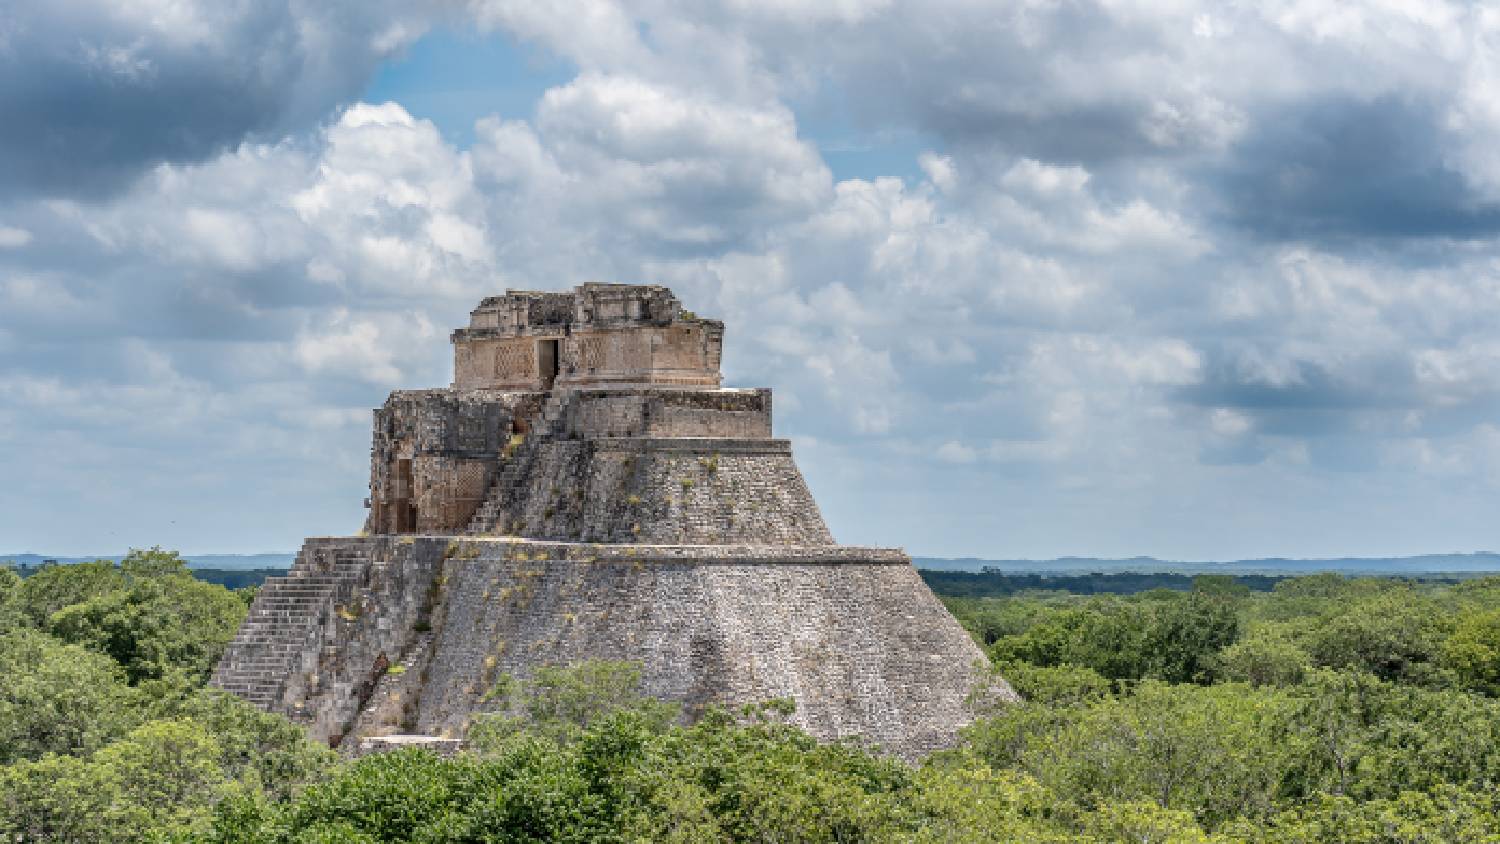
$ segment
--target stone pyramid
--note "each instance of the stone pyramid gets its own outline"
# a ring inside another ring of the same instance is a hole
[[[306,724],[314,735],[346,749],[391,735],[459,739],[498,678],[592,658],[640,662],[646,694],[683,703],[689,715],[703,706],[790,698],[797,707],[790,720],[822,739],[854,738],[908,759],[951,744],[971,716],[965,702],[983,673],[984,655],[923,583],[902,550],[836,545],[784,440],[772,437],[771,391],[720,387],[722,323],[693,316],[664,286],[586,284],[566,293],[515,291],[485,299],[455,334],[455,380],[451,388],[395,392],[375,414],[368,522],[363,536],[308,539],[287,577],[268,579],[213,678],[217,685]],[[986,693],[1014,699],[1002,681]]]

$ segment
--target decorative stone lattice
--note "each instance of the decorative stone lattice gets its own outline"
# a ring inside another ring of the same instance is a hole
[[[599,337],[584,337],[577,340],[579,366],[585,370],[595,370],[603,366],[605,360],[604,356],[603,339]]]
[[[516,341],[495,345],[495,363],[493,369],[496,376],[507,377],[529,377],[537,366],[534,344],[526,341]]]

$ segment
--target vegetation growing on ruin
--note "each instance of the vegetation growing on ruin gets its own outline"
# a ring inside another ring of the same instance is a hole
[[[122,561],[48,567],[26,577],[0,572],[0,841],[378,842],[394,841],[1430,842],[1495,840],[1500,828],[1500,578],[1428,584],[1326,575],[1282,579],[1263,592],[1226,578],[1200,578],[1188,588],[1122,596],[1033,591],[993,598],[949,598],[950,606],[1028,701],[984,712],[960,748],[911,767],[848,745],[820,745],[786,723],[786,701],[735,711],[716,710],[683,727],[674,708],[641,694],[639,669],[626,663],[589,663],[494,681],[494,713],[476,721],[471,753],[445,760],[414,749],[339,763],[285,720],[203,687],[212,666],[245,612],[249,594],[195,581],[175,554],[152,549]]]

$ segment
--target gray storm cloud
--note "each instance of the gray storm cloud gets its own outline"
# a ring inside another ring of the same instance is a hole
[[[377,65],[420,34],[429,15],[415,16],[396,3],[334,2],[116,2],[21,0],[8,8],[0,33],[0,180],[4,193],[97,197],[114,193],[156,164],[204,161],[255,137],[266,138],[301,131],[326,117],[331,108],[356,96]]]

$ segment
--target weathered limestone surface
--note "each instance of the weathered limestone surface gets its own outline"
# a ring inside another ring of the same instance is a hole
[[[605,438],[622,437],[764,439],[772,436],[771,391],[764,389],[708,389],[616,388],[572,390],[561,407],[559,434],[569,438]]]
[[[844,547],[598,545],[471,537],[370,537],[310,540],[302,556],[313,561],[263,590],[251,612],[260,619],[328,560],[348,572],[313,612],[283,618],[285,628],[296,628],[295,646],[273,661],[261,661],[258,641],[242,632],[215,678],[220,685],[301,721],[321,740],[357,742],[391,733],[461,737],[474,713],[487,709],[483,696],[502,673],[526,677],[538,666],[595,658],[640,661],[646,694],[683,703],[690,713],[710,703],[739,704],[789,697],[798,705],[791,720],[822,739],[856,738],[909,758],[949,744],[969,717],[963,695],[976,681],[984,655],[927,590],[903,553],[888,550]]]
[[[513,437],[526,428],[526,421],[540,415],[545,393],[500,393],[470,390],[437,389],[393,392],[382,408],[375,410],[371,455],[370,514],[366,527],[372,533],[436,533],[461,531],[483,501]]]
[[[503,475],[469,527],[471,533],[512,535],[532,538],[600,542],[644,542],[697,544],[750,543],[800,545],[832,545],[832,538],[784,440],[612,438],[581,440],[539,440],[516,456],[519,472]]]
[[[683,703],[688,717],[710,703],[739,704],[789,697],[797,704],[793,721],[822,739],[856,738],[908,758],[951,744],[970,716],[965,703],[978,678],[983,654],[919,579],[904,551],[836,546],[785,440],[773,438],[771,392],[718,387],[722,324],[687,313],[665,287],[587,284],[569,293],[512,292],[483,301],[466,328],[454,333],[456,384],[450,389],[395,392],[375,414],[367,537],[309,539],[288,577],[269,579],[213,678],[218,685],[304,723],[317,738],[351,749],[460,738],[501,673],[527,677],[540,666],[598,658],[641,662],[646,694]],[[1014,699],[1003,682],[991,693]]]
[[[723,327],[719,321],[702,319],[684,310],[670,290],[662,286],[589,283],[567,293],[508,291],[506,295],[487,298],[472,312],[470,326],[454,331],[456,388],[528,390],[620,384],[649,384],[704,387],[718,387]]]
[[[287,577],[268,579],[256,597],[246,621],[216,669],[213,684],[245,697],[268,711],[280,712],[308,725],[317,738],[336,743],[392,662],[398,661],[415,642],[414,636],[430,624],[435,578],[440,576],[447,539],[390,537],[308,539]]]
[[[856,738],[910,758],[952,744],[957,729],[970,720],[963,694],[974,685],[984,655],[930,593],[904,555],[879,549],[831,548],[826,556],[788,554],[784,549],[744,547],[681,548],[672,556],[655,555],[650,547],[591,559],[586,546],[570,558],[539,543],[467,542],[448,567],[444,616],[417,710],[416,727],[422,733],[461,736],[473,712],[486,708],[481,698],[501,673],[525,676],[537,666],[591,658],[642,661],[645,693],[696,709],[713,702],[736,704],[790,697],[797,705],[792,721],[823,739]]]

